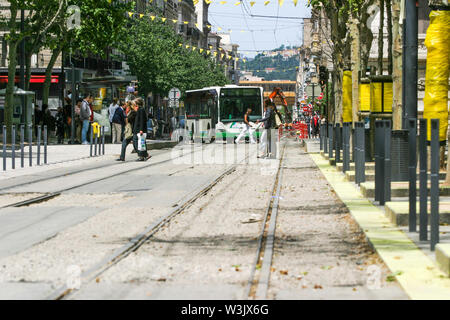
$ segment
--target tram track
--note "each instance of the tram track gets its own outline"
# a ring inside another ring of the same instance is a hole
[[[106,258],[86,271],[81,276],[81,288],[76,289],[63,286],[46,298],[50,300],[61,300],[70,298],[74,294],[79,291],[82,290],[83,286],[94,281],[109,269],[126,258],[132,253],[138,250],[155,234],[176,217],[184,212],[194,204],[199,199],[207,194],[213,188],[217,185],[227,176],[235,172],[239,165],[252,155],[247,155],[244,159],[222,171],[219,175],[215,177],[213,181],[202,186],[190,194],[184,197],[184,200],[169,212],[152,224],[140,234],[131,240],[124,246],[118,249],[110,256]]]
[[[13,207],[23,207],[44,202],[52,199],[61,195],[62,193],[102,181],[124,174],[167,163],[176,159],[191,155],[191,154],[195,153],[195,150],[177,157],[168,159],[153,163],[150,163],[136,168],[132,168],[124,171],[114,173],[114,174],[99,178],[85,182],[66,188],[59,190],[55,192],[48,193],[34,197],[29,199],[8,204],[0,207],[0,211],[2,209]],[[34,181],[26,183],[18,184],[10,187],[0,188],[0,190],[6,190],[16,188],[21,186],[35,184],[69,176],[77,174],[85,173],[97,169],[101,169],[123,165],[124,164],[113,164],[105,166],[98,166],[80,171],[60,175],[41,179]],[[3,193],[3,195],[8,194],[12,194],[10,193]]]
[[[263,220],[262,229],[258,238],[257,251],[256,258],[252,266],[251,274],[246,288],[245,295],[248,299],[258,299],[256,300],[266,299],[269,286],[275,238],[276,224],[278,212],[280,196],[281,192],[282,176],[284,169],[283,165],[286,148],[284,144],[280,159],[279,167],[272,188],[271,197]]]

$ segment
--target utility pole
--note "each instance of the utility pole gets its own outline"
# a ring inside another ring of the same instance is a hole
[[[405,0],[405,16],[404,35],[405,33],[404,42],[404,63],[403,67],[404,73],[404,80],[407,79],[407,81],[403,81],[404,103],[404,108],[403,129],[407,128],[407,120],[413,118],[417,119],[418,84],[418,9],[416,0]]]

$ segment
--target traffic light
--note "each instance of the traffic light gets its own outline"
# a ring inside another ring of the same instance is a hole
[[[328,82],[329,74],[328,69],[324,66],[320,66],[319,69],[319,80],[321,85],[323,86]]]

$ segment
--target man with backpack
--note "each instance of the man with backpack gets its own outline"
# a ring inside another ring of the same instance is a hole
[[[260,152],[257,158],[265,158],[271,157],[273,148],[272,143],[272,129],[274,129],[276,125],[275,122],[275,116],[274,105],[270,100],[266,100],[264,108],[265,112],[264,118],[257,121],[257,123],[264,123],[264,128],[263,133],[260,139],[261,143],[260,144]]]
[[[112,118],[112,125],[113,123],[112,132],[112,143],[122,143],[122,134],[125,123],[126,114],[125,113],[124,106],[119,106],[119,107],[115,109],[115,112]]]

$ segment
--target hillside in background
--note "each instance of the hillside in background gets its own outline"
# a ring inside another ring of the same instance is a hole
[[[289,49],[281,50],[277,49],[265,54],[258,54],[254,59],[246,61],[245,63],[241,63],[241,71],[251,71],[254,76],[263,77],[266,81],[279,80],[287,80],[296,81],[296,69],[299,65],[299,55],[294,55],[295,51]]]

